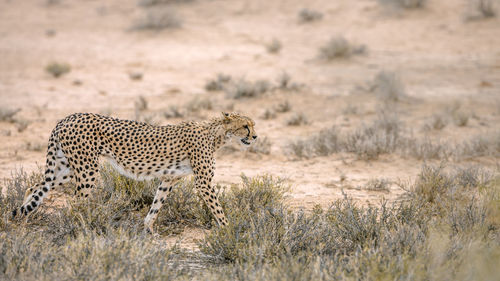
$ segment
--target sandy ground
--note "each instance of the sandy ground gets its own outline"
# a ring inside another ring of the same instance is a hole
[[[198,0],[161,7],[174,11],[183,23],[181,28],[158,31],[135,31],[131,28],[147,12],[134,1],[68,1],[10,1],[2,0],[0,4],[0,104],[2,108],[21,109],[15,116],[16,122],[0,121],[0,178],[7,179],[16,169],[37,170],[44,162],[46,140],[57,121],[73,112],[96,112],[124,118],[135,118],[134,102],[142,95],[150,106],[143,113],[159,124],[176,123],[188,118],[201,119],[216,116],[223,110],[235,110],[254,117],[258,134],[272,142],[270,155],[258,155],[247,152],[219,153],[215,181],[219,183],[239,183],[241,173],[251,176],[267,173],[287,178],[293,188],[289,199],[294,207],[308,209],[317,204],[325,206],[345,193],[362,204],[379,203],[382,199],[395,200],[404,191],[395,183],[414,178],[422,166],[422,161],[395,155],[385,155],[375,161],[358,160],[355,155],[341,154],[298,161],[283,151],[288,142],[334,125],[349,129],[374,118],[381,103],[372,95],[360,93],[380,70],[396,71],[400,76],[411,99],[401,103],[394,110],[417,135],[427,134],[445,140],[457,140],[481,133],[500,129],[500,17],[483,20],[468,21],[464,19],[470,11],[466,0],[429,0],[424,9],[400,10],[385,7],[375,0],[345,1],[254,0],[240,1]],[[299,91],[274,90],[260,98],[241,100],[230,99],[222,92],[207,92],[204,88],[205,82],[222,72],[236,78],[276,80],[286,70],[293,82],[303,85]],[[318,60],[318,49],[332,37],[341,35],[354,44],[367,46],[366,54],[332,62]],[[448,124],[443,130],[423,133],[421,129],[428,118],[458,104],[473,117],[465,128]],[[213,107],[179,119],[165,119],[161,113],[173,105],[182,109],[195,98],[211,100]],[[57,80],[43,70],[52,60],[71,64],[71,71]],[[270,120],[262,119],[263,111],[288,100],[293,110]],[[371,191],[361,188],[365,183],[375,178],[386,178],[391,182],[389,192]],[[304,24],[299,23],[298,13],[303,7],[323,12],[322,20]],[[293,127],[285,125],[287,118],[298,112],[304,113],[310,121],[308,125]],[[284,45],[278,54],[269,54],[264,46],[275,37]],[[485,157],[464,162],[498,167],[498,159]],[[191,229],[183,234],[187,240],[202,236],[203,230]],[[132,80],[128,75],[133,72],[143,73],[143,80]],[[19,120],[24,120],[29,126],[20,130]]]

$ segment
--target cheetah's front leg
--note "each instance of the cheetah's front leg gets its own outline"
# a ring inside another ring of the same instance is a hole
[[[217,194],[212,184],[213,172],[214,168],[212,159],[202,159],[200,162],[192,161],[191,165],[192,165],[195,176],[195,184],[196,188],[213,215],[216,219],[218,224],[222,226],[227,225],[227,220],[222,209],[222,207],[219,202]]]

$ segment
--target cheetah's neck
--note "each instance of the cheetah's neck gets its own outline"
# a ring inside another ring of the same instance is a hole
[[[219,118],[215,118],[205,124],[206,128],[209,130],[210,136],[213,136],[213,141],[214,151],[218,150],[221,146],[225,144],[227,140],[227,136],[226,138],[227,133],[223,123],[223,119]]]

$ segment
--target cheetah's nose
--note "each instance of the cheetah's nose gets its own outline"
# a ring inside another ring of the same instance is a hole
[[[256,139],[258,137],[255,135],[254,134],[253,139]]]

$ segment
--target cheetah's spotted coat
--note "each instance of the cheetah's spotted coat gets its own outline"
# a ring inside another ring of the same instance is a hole
[[[181,177],[194,173],[196,187],[220,225],[224,225],[228,222],[218,201],[217,195],[211,183],[214,173],[215,163],[214,154],[229,138],[234,138],[244,146],[252,144],[257,137],[254,130],[255,123],[250,118],[234,113],[223,113],[222,117],[206,122],[187,122],[176,125],[154,126],[144,123],[117,119],[89,113],[78,113],[71,115],[60,121],[52,132],[48,144],[45,178],[41,183],[27,190],[24,202],[20,209],[13,211],[13,215],[27,215],[37,209],[52,188],[65,183],[74,178],[77,185],[76,195],[87,197],[95,186],[99,165],[99,157],[105,157],[122,174],[140,180],[145,179],[160,178],[161,182],[156,193],[153,204],[145,220],[145,227],[152,232],[152,226],[167,194]]]

